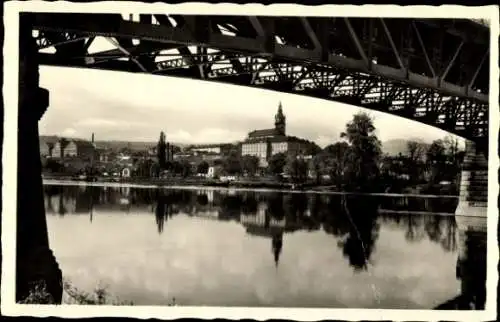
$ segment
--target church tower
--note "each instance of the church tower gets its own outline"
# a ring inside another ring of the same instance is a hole
[[[276,115],[275,116],[275,128],[278,134],[281,135],[286,135],[286,118],[284,114],[283,115],[282,105],[280,101],[278,108],[278,111]]]

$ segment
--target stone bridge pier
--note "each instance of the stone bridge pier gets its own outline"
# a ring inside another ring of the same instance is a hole
[[[465,153],[461,175],[459,202],[455,213],[457,217],[465,216],[470,217],[486,218],[487,214],[488,182],[488,144],[487,139],[477,143],[470,141],[466,141]],[[467,226],[466,221],[464,222]]]
[[[48,303],[60,303],[62,299],[62,274],[49,246],[43,191],[43,184],[41,174],[41,167],[38,122],[48,107],[49,101],[48,91],[39,87],[39,65],[37,59],[38,53],[30,22],[21,14],[20,21],[19,58],[19,91],[18,144],[17,207],[16,284],[16,302],[24,301],[37,284],[40,289],[44,287],[49,295],[37,300],[37,302]]]
[[[456,220],[458,231],[458,245],[459,253],[457,261],[457,278],[461,278],[461,287],[460,306],[464,308],[477,309],[484,309],[486,298],[486,273],[487,249],[486,245],[487,237],[487,208],[488,186],[488,154],[487,139],[482,142],[476,143],[467,141],[464,161],[461,176],[461,181],[459,203],[456,210]]]

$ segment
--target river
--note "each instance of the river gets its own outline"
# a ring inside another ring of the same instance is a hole
[[[458,252],[458,231],[453,214],[458,202],[457,198],[436,198],[365,196],[208,188],[168,189],[58,185],[46,185],[44,189],[50,243],[66,279],[79,289],[91,292],[97,284],[105,285],[113,296],[136,305],[165,305],[174,301],[178,305],[355,308],[431,309],[459,295],[461,282],[456,273]]]

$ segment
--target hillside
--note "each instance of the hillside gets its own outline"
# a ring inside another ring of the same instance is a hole
[[[147,142],[143,141],[144,142],[138,141],[129,141],[107,140],[96,140],[95,143],[96,147],[100,149],[108,149],[119,150],[123,148],[128,148],[134,151],[148,149],[156,146],[157,142],[151,141]],[[40,135],[40,142],[54,143],[60,139],[60,136],[52,135]],[[172,143],[175,145],[181,147],[185,146],[183,144]],[[82,139],[80,138],[74,138],[64,137],[67,139]]]
[[[416,141],[427,146],[430,145],[422,140],[418,139],[407,140],[405,139],[391,139],[393,140],[389,140],[382,143],[382,152],[391,156],[396,156],[400,153],[402,154],[406,154],[407,152],[407,143],[410,141]]]

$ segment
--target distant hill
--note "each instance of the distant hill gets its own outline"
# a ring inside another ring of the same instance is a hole
[[[114,141],[98,140],[94,142],[97,148],[106,149],[119,150],[124,148],[128,148],[133,151],[145,150],[154,147],[156,144],[156,142],[141,142],[119,141]]]
[[[400,153],[402,154],[406,154],[407,152],[407,145],[409,141],[415,141],[423,144],[427,146],[430,146],[430,144],[420,139],[394,139],[383,142],[382,143],[382,152],[385,154],[392,156],[396,156]]]
[[[40,135],[39,140],[40,138],[40,142],[50,143],[54,144],[55,143],[59,140],[59,137],[54,135]]]
[[[124,148],[128,148],[134,151],[145,150],[153,147],[157,145],[157,142],[153,141],[131,141],[109,140],[97,140],[93,143],[95,143],[96,147],[100,149],[106,149],[119,150]],[[40,142],[54,143],[63,137],[63,136],[51,135],[40,135]],[[182,148],[186,144],[180,144],[169,142],[172,144]],[[64,136],[65,139],[82,139],[80,138],[73,138]],[[87,138],[83,140],[89,140]]]

